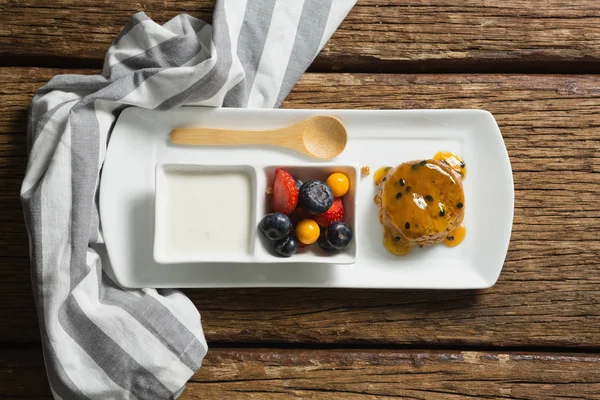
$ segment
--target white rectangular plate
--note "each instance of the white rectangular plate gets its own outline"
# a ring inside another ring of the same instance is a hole
[[[114,128],[103,169],[100,192],[100,208],[102,228],[114,276],[125,287],[194,287],[203,288],[258,287],[396,288],[473,289],[492,286],[500,274],[509,244],[514,207],[513,181],[509,158],[497,124],[490,113],[480,110],[286,110],[218,109],[188,107],[170,111],[159,111],[130,108],[123,111]],[[295,263],[196,263],[167,265],[155,263],[153,254],[155,164],[160,163],[181,163],[212,165],[247,165],[258,164],[281,165],[327,165],[291,151],[266,146],[248,147],[185,147],[169,144],[169,132],[176,126],[199,126],[239,129],[270,129],[289,125],[314,115],[334,115],[347,126],[349,138],[346,150],[331,163],[370,166],[371,175],[360,178],[356,195],[356,221],[361,232],[356,232],[360,253],[354,265]],[[382,247],[382,231],[373,199],[376,189],[373,183],[373,172],[382,166],[394,166],[405,161],[430,158],[439,150],[455,152],[465,159],[469,171],[464,183],[466,206],[464,223],[467,229],[466,239],[459,247],[451,248],[439,245],[416,249],[408,256],[394,257]]]

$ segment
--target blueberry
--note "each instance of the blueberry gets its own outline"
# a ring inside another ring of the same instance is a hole
[[[326,251],[327,252],[332,252],[336,250],[332,246],[325,235],[325,231],[323,230],[317,242],[320,248]]]
[[[259,228],[262,234],[268,239],[273,241],[281,239],[289,235],[292,229],[292,224],[290,218],[286,215],[282,213],[270,213],[263,217],[259,224]]]
[[[303,183],[300,179],[296,178],[294,178],[296,185],[297,189],[300,190],[300,189],[303,184]]]
[[[295,237],[291,236],[287,236],[275,242],[273,247],[276,254],[282,257],[290,257],[295,254],[298,249],[299,245],[298,241]]]
[[[333,204],[334,198],[330,188],[322,181],[312,180],[304,183],[301,187],[299,193],[299,204],[303,209],[312,214],[319,214],[328,210],[331,206]]]
[[[341,250],[349,244],[352,239],[353,235],[352,229],[344,222],[339,221],[331,224],[327,229],[325,235],[327,240],[331,245],[334,249]]]

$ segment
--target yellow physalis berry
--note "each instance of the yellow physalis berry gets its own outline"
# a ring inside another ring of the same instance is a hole
[[[320,230],[319,226],[315,220],[309,219],[304,219],[299,222],[296,227],[296,235],[299,241],[305,245],[309,245],[317,241],[320,235]]]
[[[349,188],[349,182],[348,178],[345,174],[341,173],[332,173],[327,179],[326,183],[329,187],[333,193],[334,197],[342,197],[348,192]]]

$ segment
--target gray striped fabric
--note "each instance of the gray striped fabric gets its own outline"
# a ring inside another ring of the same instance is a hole
[[[181,292],[173,290],[128,290],[118,287],[106,272],[111,269],[103,244],[97,208],[97,191],[101,169],[112,126],[120,111],[127,106],[164,109],[187,105],[239,107],[277,107],[352,7],[356,0],[220,0],[216,4],[212,26],[187,15],[181,15],[160,26],[141,13],[134,15],[108,51],[101,75],[63,75],[55,77],[34,95],[29,118],[28,138],[30,157],[21,193],[30,240],[33,286],[49,380],[56,399],[166,399],[177,397],[192,374],[198,369],[207,350],[198,311]]]

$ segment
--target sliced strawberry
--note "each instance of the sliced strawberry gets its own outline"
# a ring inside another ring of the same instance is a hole
[[[273,211],[283,213],[289,215],[294,211],[298,203],[298,189],[295,180],[289,173],[279,167],[275,172],[275,175],[272,187],[272,205]]]
[[[333,203],[331,207],[326,211],[314,217],[315,221],[322,227],[327,227],[334,222],[338,221],[342,221],[344,217],[344,210],[343,203],[341,198],[335,198]]]

